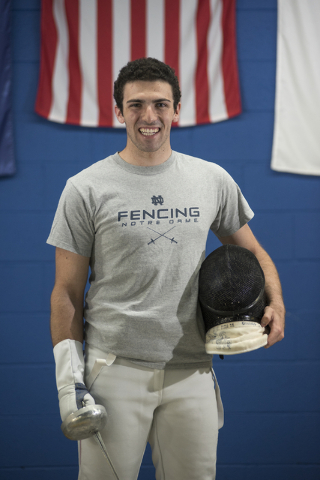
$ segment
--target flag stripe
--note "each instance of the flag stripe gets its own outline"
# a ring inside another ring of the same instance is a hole
[[[208,36],[208,52],[209,56],[208,61],[208,71],[210,92],[209,105],[210,122],[216,122],[225,119],[228,115],[226,110],[226,106],[224,92],[224,87],[222,67],[222,32],[220,26],[222,22],[222,5],[220,0],[210,0],[211,18],[211,23]]]
[[[196,123],[195,106],[195,92],[194,85],[197,60],[196,35],[196,24],[197,0],[190,0],[188,3],[184,2],[181,3],[180,30],[180,44],[184,46],[180,50],[180,62],[179,66],[180,78],[180,86],[182,93],[182,105],[180,113],[179,124],[181,126],[188,125]]]
[[[51,108],[52,100],[52,79],[57,47],[57,30],[53,15],[53,0],[47,0],[46,2],[42,2],[41,9],[41,42],[40,65],[39,83],[35,108],[35,111],[41,116],[48,117]]]
[[[81,125],[97,126],[99,117],[97,97],[98,96],[97,87],[97,31],[96,27],[97,23],[97,4],[96,0],[92,0],[88,3],[87,0],[80,0],[80,62],[82,73],[83,81],[82,96],[81,100],[82,104],[81,119]]]
[[[57,29],[57,35],[58,41],[52,80],[52,88],[53,100],[48,118],[53,121],[64,122],[66,121],[66,115],[69,92],[69,77],[68,64],[69,40],[68,30],[64,0],[54,0],[53,7],[53,14]]]
[[[175,71],[176,76],[177,76],[179,80],[179,52],[180,48],[179,35],[180,23],[179,25],[180,13],[180,0],[165,0],[165,60],[164,58],[165,63],[171,66]]]
[[[164,0],[147,0],[147,11],[146,15],[147,19],[146,32],[146,53],[147,57],[156,58],[164,62],[164,29],[165,31],[164,22]]]
[[[66,15],[68,27],[69,41],[69,54],[68,58],[69,76],[69,94],[67,110],[66,123],[79,124],[80,119],[81,91],[82,84],[79,60],[79,6],[78,2],[70,2],[66,1],[65,3]]]
[[[131,6],[131,60],[133,60],[147,56],[146,55],[146,0],[131,0],[132,5]]]
[[[115,81],[119,73],[120,69],[130,61],[131,49],[130,50],[131,27],[130,0],[113,0],[113,73],[113,81]],[[114,112],[113,115],[113,127],[124,127],[125,125],[119,123]]]
[[[241,104],[239,88],[238,70],[237,66],[236,51],[236,34],[235,0],[222,0],[223,9],[222,16],[223,47],[222,52],[222,66],[224,82],[224,87],[226,106],[229,118],[241,112]]]
[[[207,70],[208,58],[207,39],[210,21],[210,7],[209,0],[203,0],[198,2],[198,6],[196,19],[197,27],[197,44],[198,58],[195,83],[196,91],[196,115],[197,123],[210,123],[208,106],[209,96],[208,72]]]
[[[111,0],[98,0],[98,16],[97,14],[98,42],[97,48],[98,54],[98,91],[99,113],[99,126],[108,126],[112,125],[113,111],[113,101],[112,94],[113,94],[112,69],[112,4]]]
[[[235,26],[235,0],[90,0],[42,0],[42,32],[41,61],[36,111],[50,120],[88,126],[125,126],[118,123],[114,110],[113,84],[121,68],[131,60],[145,56],[157,58],[174,68],[182,90],[182,109],[178,125],[185,126],[220,121],[237,114],[241,111],[236,55]]]

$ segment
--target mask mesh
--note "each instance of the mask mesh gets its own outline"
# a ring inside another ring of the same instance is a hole
[[[263,315],[264,309],[266,305],[266,297],[264,291],[265,280],[263,272],[257,259],[253,253],[246,249],[235,245],[224,245],[215,250],[206,258],[201,267],[199,278],[199,299],[206,328],[207,331],[214,326],[227,322],[248,319],[259,322]]]

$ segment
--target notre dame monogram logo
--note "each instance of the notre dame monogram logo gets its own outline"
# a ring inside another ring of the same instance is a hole
[[[164,200],[162,196],[161,195],[157,196],[154,195],[151,199],[152,200],[152,204],[156,205],[158,204],[162,205],[164,202]]]

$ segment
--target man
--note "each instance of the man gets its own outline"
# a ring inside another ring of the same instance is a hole
[[[236,244],[251,250],[257,257],[264,271],[269,302],[261,324],[270,328],[267,348],[284,337],[284,308],[278,274],[270,258],[258,243],[247,224],[253,215],[239,188],[227,173],[217,165],[171,151],[170,134],[172,122],[177,122],[181,106],[179,85],[172,69],[158,60],[148,58],[130,62],[120,71],[114,91],[116,103],[115,112],[119,122],[126,125],[127,143],[124,150],[95,164],[69,180],[61,197],[48,242],[56,247],[56,278],[52,296],[51,330],[56,364],[56,374],[62,420],[76,410],[80,391],[83,406],[94,402],[105,406],[108,413],[108,423],[101,433],[119,478],[129,480],[137,478],[146,443],[150,442],[158,480],[211,480],[215,478],[216,452],[221,407],[211,368],[211,356],[205,353],[204,330],[198,302],[198,274],[204,255],[207,236],[210,227],[223,243]],[[113,474],[94,440],[90,438],[79,442],[79,479],[99,480],[113,478]],[[83,310],[83,298],[89,267],[91,268],[90,287]],[[82,354],[83,331],[83,315],[85,319],[85,363]]]

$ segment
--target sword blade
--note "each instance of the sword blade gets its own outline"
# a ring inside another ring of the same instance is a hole
[[[103,454],[107,460],[111,468],[116,479],[119,480],[119,478],[117,474],[109,456],[104,442],[100,433],[101,432],[99,432],[94,435],[94,437],[96,442],[97,442],[101,449]]]

